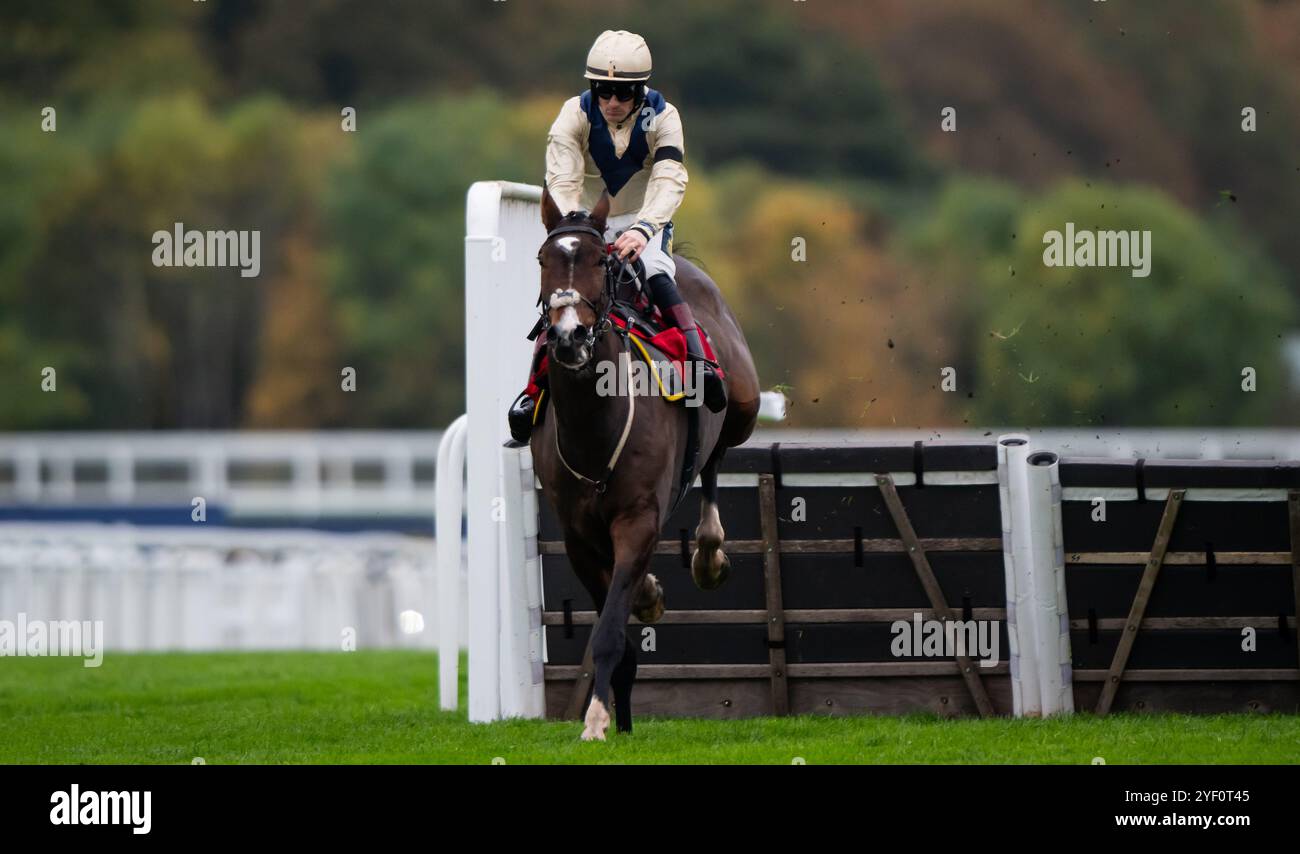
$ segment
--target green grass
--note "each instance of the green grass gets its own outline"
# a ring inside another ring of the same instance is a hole
[[[439,712],[436,701],[436,657],[426,652],[372,651],[345,653],[109,654],[99,669],[84,668],[78,658],[0,658],[0,763],[188,763],[198,756],[208,763],[489,763],[498,756],[508,763],[790,763],[799,756],[809,763],[1088,763],[1099,755],[1108,763],[1294,763],[1300,760],[1300,717],[1274,715],[1192,716],[1116,715],[1102,720],[1086,714],[1063,720],[943,720],[930,717],[770,718],[731,722],[639,718],[632,736],[613,735],[606,744],[579,742],[577,722],[513,721],[490,725],[469,725],[462,714]]]

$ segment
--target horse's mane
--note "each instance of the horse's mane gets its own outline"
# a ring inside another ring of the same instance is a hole
[[[692,243],[685,241],[678,243],[674,240],[673,252],[688,260],[707,274],[710,272],[704,262],[694,253],[694,246]]]
[[[588,211],[577,209],[563,215],[559,221],[559,224],[570,225],[574,224],[587,225],[595,227],[595,223]]]

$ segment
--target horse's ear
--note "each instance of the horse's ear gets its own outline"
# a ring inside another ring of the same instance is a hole
[[[602,190],[602,194],[590,216],[591,220],[595,223],[597,229],[603,232],[605,228],[606,221],[611,204],[608,192]]]
[[[542,221],[547,232],[550,232],[558,223],[562,217],[561,213],[549,192],[544,186],[542,197],[541,206]]]

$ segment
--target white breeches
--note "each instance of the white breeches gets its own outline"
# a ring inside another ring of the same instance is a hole
[[[640,257],[646,268],[647,279],[661,272],[675,279],[675,263],[672,257],[672,223],[670,222],[660,232],[650,239]],[[619,234],[638,220],[635,212],[614,217],[607,220],[605,239],[612,244]]]

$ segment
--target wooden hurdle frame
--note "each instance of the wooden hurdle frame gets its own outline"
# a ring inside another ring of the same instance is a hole
[[[777,537],[779,471],[758,473],[756,493],[761,510],[762,537],[729,541],[728,554],[761,556],[766,608],[672,610],[672,602],[658,626],[765,624],[767,663],[656,664],[641,658],[637,691],[650,693],[637,714],[735,716],[762,714],[927,711],[943,715],[1011,714],[1006,665],[986,671],[966,661],[818,662],[787,660],[786,630],[790,624],[881,622],[921,615],[952,621],[960,615],[949,607],[928,556],[955,552],[1003,552],[1006,542],[992,537],[918,537],[892,472],[870,475],[895,527],[896,537],[786,540]],[[1292,649],[1289,667],[1131,667],[1133,653],[1161,633],[1213,632],[1223,644],[1235,643],[1228,634],[1249,627],[1277,641],[1284,632],[1292,645],[1300,645],[1294,620],[1300,588],[1300,489],[1285,490],[1287,550],[1200,552],[1170,550],[1187,495],[1214,491],[1193,479],[1192,487],[1167,488],[1149,551],[1077,550],[1063,555],[1067,573],[1142,565],[1136,592],[1107,594],[1112,608],[1123,603],[1125,617],[1092,618],[1072,613],[1067,626],[1081,647],[1098,634],[1115,635],[1102,667],[1075,667],[1067,684],[1084,709],[1103,715],[1116,708],[1130,711],[1175,710],[1300,710],[1300,659]],[[851,555],[906,555],[928,600],[928,607],[789,609],[782,606],[783,559],[820,554],[846,558]],[[1148,609],[1164,568],[1206,567],[1291,568],[1287,601],[1277,603],[1278,613],[1269,617],[1219,615],[1149,616]],[[1153,461],[1066,460],[1060,463],[1065,472],[1100,468],[1128,472],[1135,480],[1126,499],[1131,510],[1151,504],[1152,472],[1167,468],[1167,481],[1198,470],[1227,485],[1235,472],[1245,477],[1230,500],[1266,499],[1276,503],[1280,484],[1300,475],[1295,465]],[[556,717],[578,716],[585,703],[589,662],[545,665],[548,715]],[[541,618],[549,633],[593,624],[597,615],[590,611],[548,607]],[[563,560],[563,545],[544,536],[540,545],[543,561]],[[681,538],[664,538],[656,555],[685,557]],[[1005,620],[1005,608],[966,608],[974,619]],[[1080,503],[1089,490],[1076,476],[1064,492]],[[815,681],[824,691],[814,697],[790,686]],[[633,621],[632,638],[643,628]],[[955,676],[966,690],[957,692]]]

